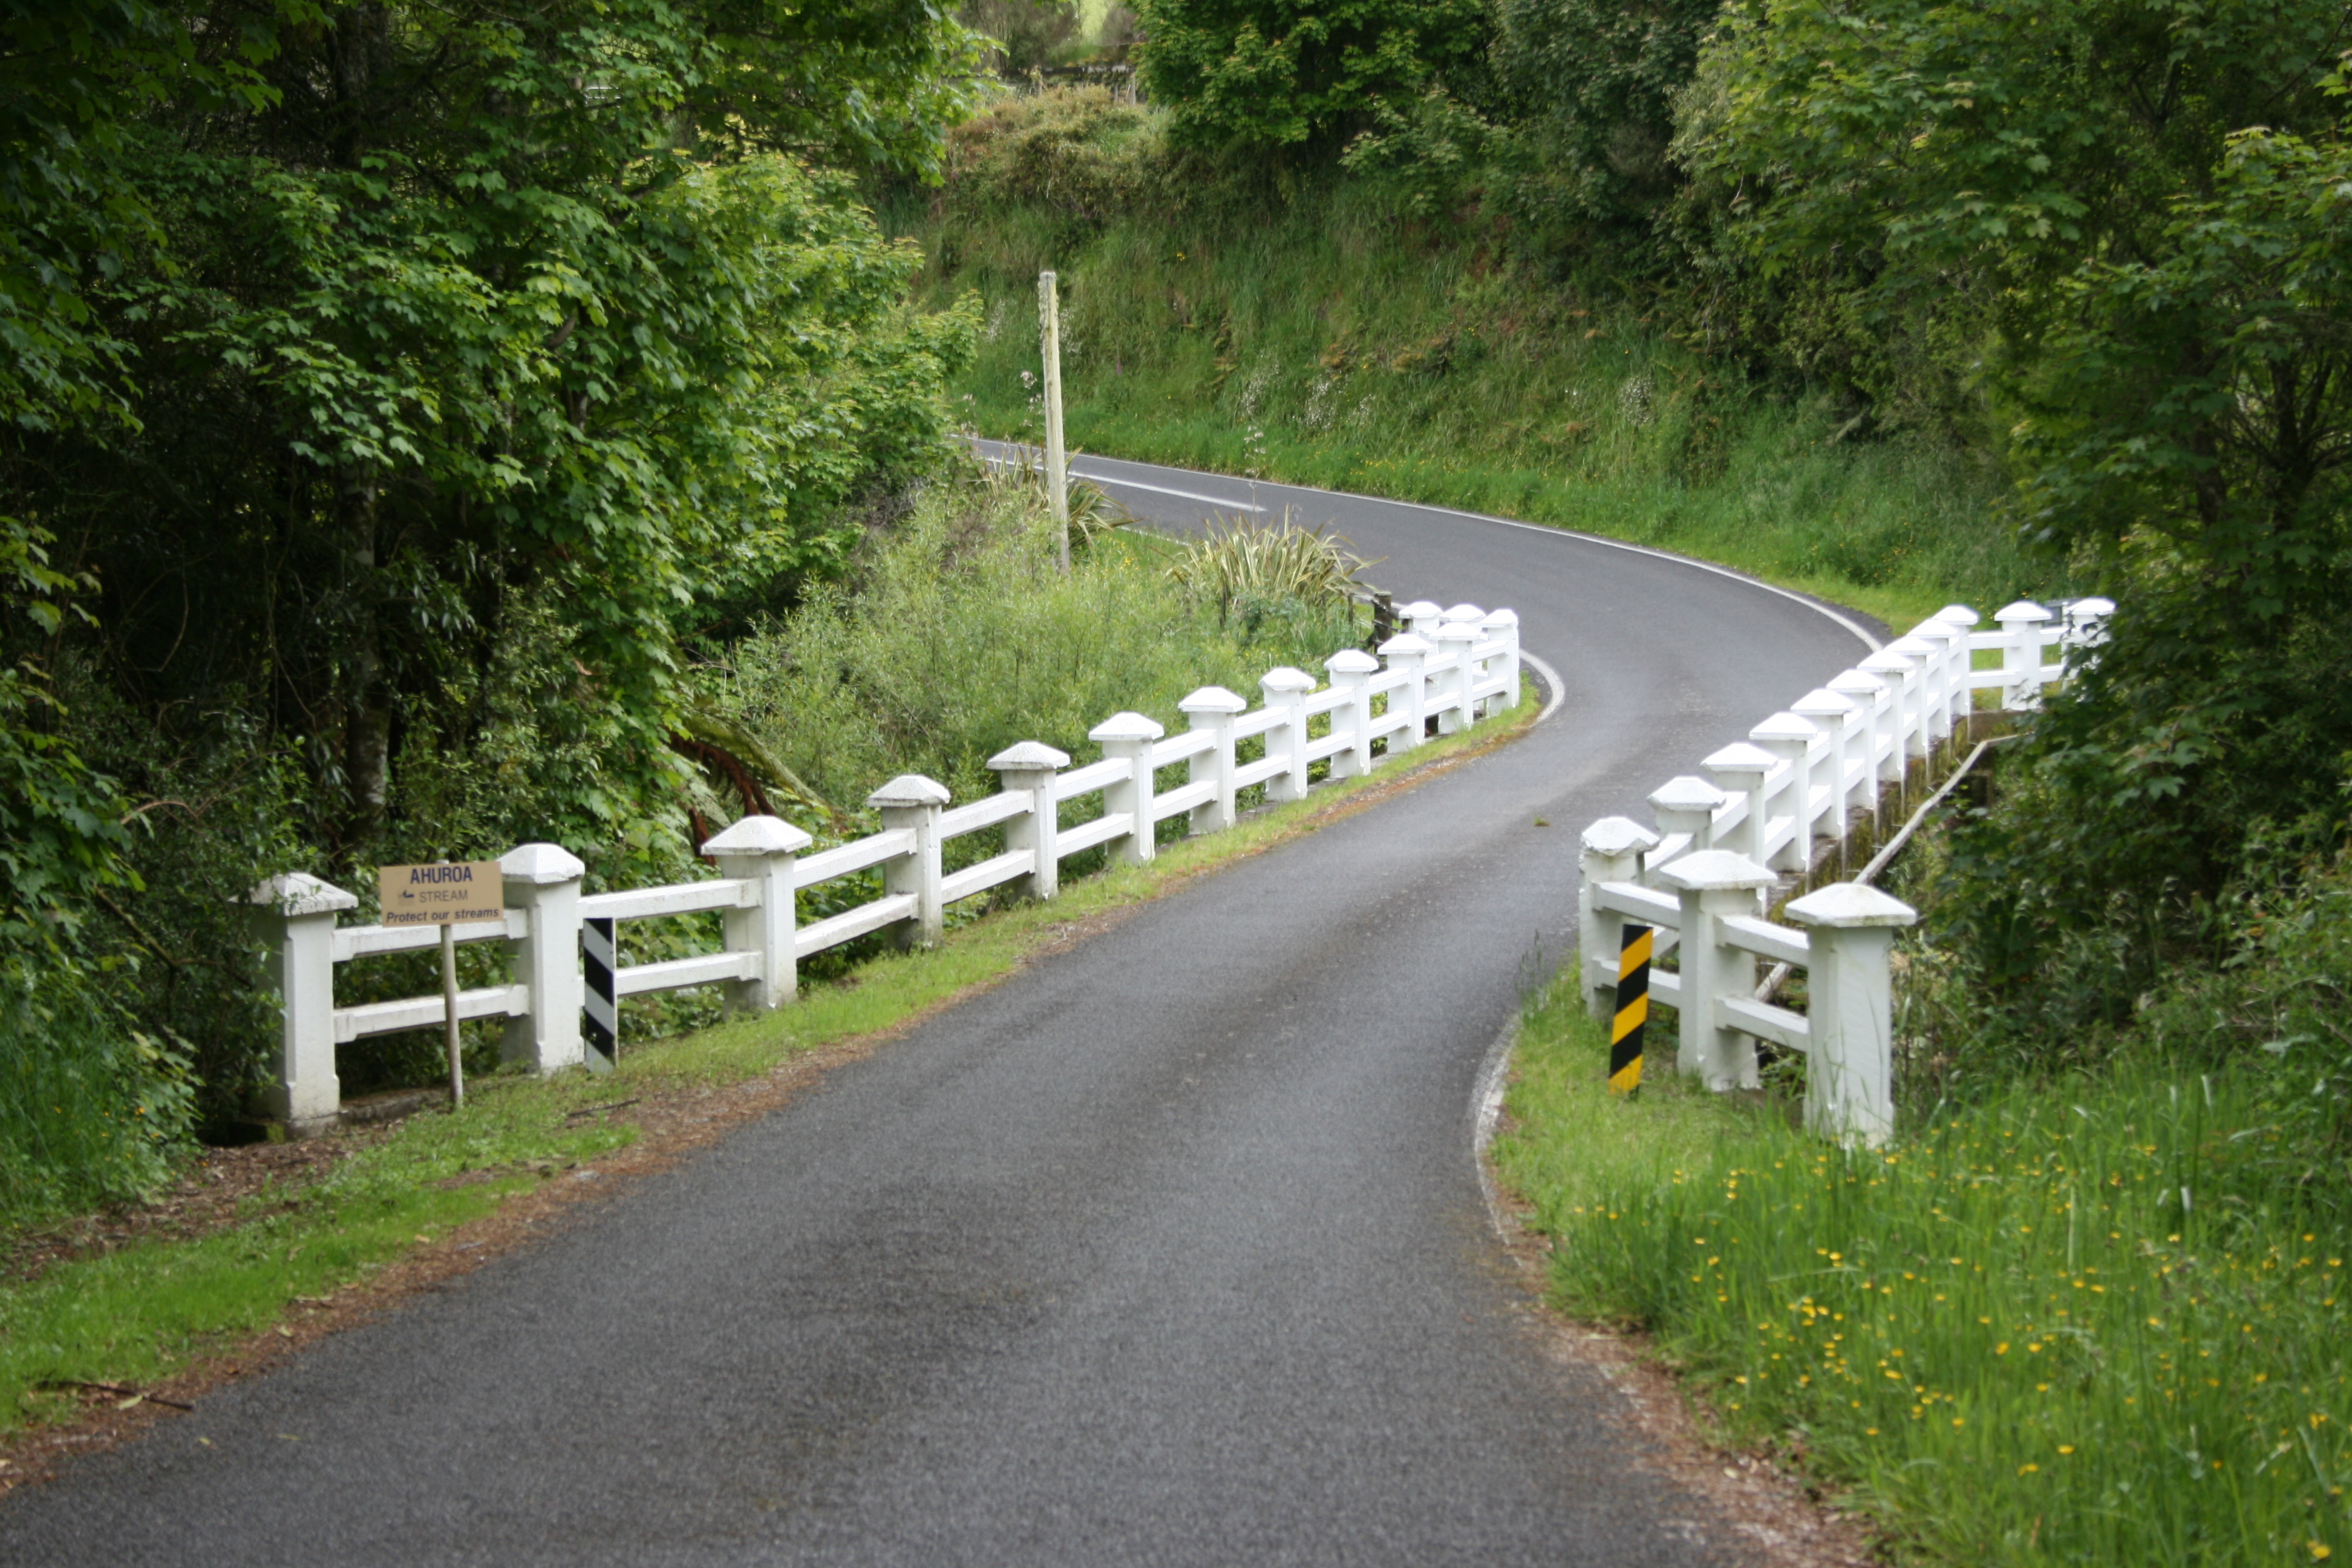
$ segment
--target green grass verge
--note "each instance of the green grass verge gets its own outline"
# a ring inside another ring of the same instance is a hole
[[[418,1246],[486,1214],[559,1169],[633,1142],[633,1129],[570,1113],[628,1098],[644,1087],[740,1083],[817,1047],[899,1026],[971,987],[1002,978],[1073,922],[1150,900],[1188,879],[1310,830],[1322,815],[1420,766],[1500,742],[1525,729],[1538,710],[1530,691],[1509,715],[1423,748],[1408,763],[1319,787],[1310,798],[1259,812],[1227,832],[1164,846],[1154,862],[1068,883],[1051,903],[1021,905],[951,929],[938,948],[875,959],[843,984],[814,988],[780,1013],[629,1049],[611,1076],[494,1077],[471,1086],[462,1112],[415,1116],[313,1188],[253,1199],[250,1219],[202,1238],[150,1241],[54,1267],[35,1281],[0,1287],[0,1435],[79,1415],[78,1383],[149,1386],[278,1321],[298,1296],[316,1296],[369,1278]]]
[[[1792,1131],[1781,1107],[1718,1100],[1672,1080],[1672,1012],[1654,1022],[1649,1081],[1632,1102],[1607,1094],[1605,1038],[1562,979],[1527,1009],[1496,1165],[1553,1243],[1552,1296],[1570,1314],[1646,1325],[1731,1442],[1778,1442],[1885,1524],[1903,1554],[1933,1561],[2082,1564],[2311,1563],[2352,1547],[2352,1440],[2345,1260],[2350,1248],[2253,1167],[2278,1137],[2249,1078],[2146,1071],[2021,1086],[1969,1107],[1946,1107],[1888,1151],[1843,1152]]]

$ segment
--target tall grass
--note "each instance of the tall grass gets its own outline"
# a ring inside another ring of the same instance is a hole
[[[1349,605],[1321,595],[1275,595],[1265,612],[1244,619],[1220,616],[1213,596],[1191,593],[1171,574],[1171,554],[1160,541],[1116,528],[1087,531],[1067,576],[1055,570],[1052,526],[1027,490],[966,478],[932,486],[909,516],[869,542],[850,581],[817,589],[799,608],[739,647],[710,679],[713,701],[829,801],[855,805],[892,774],[919,771],[946,784],[960,800],[996,791],[985,759],[1021,740],[1044,741],[1082,763],[1100,754],[1087,732],[1118,710],[1143,711],[1175,731],[1186,727],[1177,702],[1203,685],[1223,685],[1255,701],[1260,678],[1276,666],[1295,665],[1321,677],[1323,658],[1360,641],[1367,629]]]
[[[60,1213],[135,1199],[163,1182],[192,1127],[194,1093],[184,1061],[162,1044],[124,1027],[124,1022],[81,988],[97,982],[67,970],[53,977],[38,994],[0,1005],[0,1234]]]
[[[1847,1485],[1913,1547],[1936,1559],[2014,1563],[2224,1563],[2323,1560],[2352,1542],[2352,1453],[2346,1265],[2352,1240],[2334,1209],[2279,1173],[2285,1142],[2275,1075],[2263,1067],[2118,1072],[2015,1084],[1974,1103],[1941,1106],[1894,1150],[1848,1152],[1802,1137],[1775,1106],[1738,1106],[1664,1083],[1625,1103],[1604,1090],[1605,1044],[1564,981],[1529,1011],[1499,1164],[1554,1240],[1553,1292],[1572,1312],[1643,1322],[1688,1371],[1735,1438],[1781,1442],[1824,1479]]]
[[[1240,199],[1170,160],[1150,115],[1077,90],[1015,100],[960,132],[946,192],[885,205],[885,222],[922,240],[934,260],[924,285],[940,299],[971,287],[984,296],[983,342],[964,390],[972,422],[994,435],[1034,432],[1035,272],[1055,267],[1065,296],[1066,414],[1073,442],[1089,449],[1507,513],[1710,556],[1907,622],[1956,596],[1993,604],[2059,585],[2050,566],[2023,559],[1992,509],[2004,483],[1986,432],[1878,430],[1831,396],[1752,384],[1738,364],[1673,342],[1637,306],[1583,298],[1514,262],[1503,237],[1484,227],[1401,222],[1366,192],[1342,184]]]

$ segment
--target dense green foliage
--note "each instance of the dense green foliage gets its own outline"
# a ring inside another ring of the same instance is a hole
[[[971,37],[922,0],[845,0],[812,9],[750,0],[424,6],[356,0],[18,2],[0,10],[0,845],[9,893],[0,914],[0,1022],[11,1060],[0,1094],[11,1181],[59,1171],[60,1203],[133,1190],[188,1121],[190,1070],[211,1116],[237,1110],[268,1037],[268,997],[234,900],[261,875],[299,866],[353,883],[374,860],[496,850],[522,837],[569,841],[607,875],[685,865],[693,771],[672,745],[689,700],[681,670],[698,639],[732,635],[809,576],[839,570],[869,500],[900,489],[937,460],[947,376],[970,342],[969,316],[905,309],[917,257],[880,237],[842,171],[929,171],[967,90]],[[94,1152],[136,1119],[148,1163]]]
[[[1299,151],[1327,154],[1368,122],[1383,100],[1413,96],[1426,80],[1473,66],[1484,47],[1488,16],[1477,0],[1143,0],[1136,6],[1148,37],[1141,74],[1150,93],[1171,107],[1171,132],[1179,142],[1213,153],[1249,156]]]
[[[1402,354],[1395,331],[1364,332],[1365,300],[1400,298],[1392,282],[1328,292],[1328,251],[1297,297],[1328,334],[1285,345],[1341,426],[1371,405],[1370,354],[1439,368],[1486,444],[1527,450],[1502,435],[1542,370],[1514,363],[1507,388],[1472,387],[1465,362],[1580,306],[1602,341],[1629,336],[1606,295],[1678,352],[1643,351],[1658,427],[1709,432],[1649,457],[1690,479],[1720,474],[1760,400],[1811,396],[1841,443],[1970,454],[2002,480],[1973,494],[2031,563],[1992,578],[1933,564],[1948,594],[1989,610],[2011,592],[2095,587],[2123,606],[2095,670],[2010,762],[2003,802],[1955,847],[1957,887],[1941,917],[1991,995],[2011,990],[2063,943],[2109,954],[2107,981],[2082,988],[2090,1013],[2112,1022],[2167,963],[2221,958],[2209,910],[2237,883],[2248,844],[2288,828],[2324,842],[2345,831],[2341,758],[2352,754],[2352,574],[2344,466],[2352,450],[2344,122],[2352,12],[2322,1],[1958,5],[1927,0],[1858,7],[1831,0],[1741,0],[1724,7],[1588,7],[1577,0],[1506,0],[1483,76],[1433,68],[1384,103],[1345,162],[1465,270],[1510,277],[1503,254],[1525,258],[1507,302],[1484,320],[1473,290],[1456,284],[1430,356]],[[1255,422],[1264,307],[1232,289],[1213,331],[1224,411]],[[1788,553],[1596,521],[1615,510],[1587,488],[1563,507],[1538,481],[1507,509],[1669,542],[1790,574]],[[1591,483],[1591,421],[1552,414],[1549,467]],[[1118,287],[1100,336],[1120,359],[1149,363],[1136,337],[1156,317]],[[1841,520],[1840,560],[1885,563],[1895,531]],[[1142,224],[1093,239],[1100,270],[1139,271]],[[1200,203],[1169,228],[1213,254],[1238,243]],[[1170,298],[1198,321],[1206,292],[1170,280]],[[1444,417],[1423,400],[1407,426]]]
[[[1571,252],[1601,252],[1613,268],[1638,267],[1656,247],[1651,235],[1654,216],[1683,183],[1667,153],[1675,133],[1674,104],[1693,74],[1701,39],[1721,8],[1711,0],[1664,0],[1631,6],[1602,0],[1504,0],[1496,11],[1496,74],[1508,134],[1499,139],[1498,197],[1525,227],[1526,238],[1556,261]]]

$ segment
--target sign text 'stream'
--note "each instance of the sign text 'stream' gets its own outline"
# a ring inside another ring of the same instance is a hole
[[[504,914],[503,878],[498,860],[384,866],[380,868],[381,921],[387,926],[436,924],[502,919]]]

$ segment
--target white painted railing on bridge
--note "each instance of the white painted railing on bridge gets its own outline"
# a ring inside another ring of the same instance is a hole
[[[1260,707],[1221,687],[1201,688],[1179,703],[1190,728],[1173,736],[1144,714],[1119,712],[1090,731],[1103,759],[1071,771],[1066,753],[1030,741],[990,758],[1001,792],[955,807],[945,786],[919,774],[897,777],[868,798],[884,824],[879,832],[810,855],[811,836],[775,816],[745,817],[704,844],[720,876],[694,883],[583,895],[583,862],[553,844],[525,844],[503,856],[505,917],[456,927],[457,942],[504,942],[510,957],[506,982],[457,994],[459,1018],[505,1018],[503,1055],[543,1073],[583,1064],[582,923],[717,911],[724,917],[722,951],[614,970],[615,998],[697,985],[725,984],[730,1012],[772,1010],[794,996],[798,961],[886,928],[908,946],[938,941],[948,905],[1006,884],[1040,900],[1055,896],[1062,860],[1101,845],[1125,864],[1153,859],[1158,824],[1181,816],[1195,834],[1233,826],[1239,792],[1261,784],[1271,802],[1303,798],[1318,762],[1336,779],[1360,775],[1420,744],[1427,733],[1449,734],[1519,701],[1521,663],[1517,614],[1417,601],[1396,612],[1407,629],[1381,644],[1381,658],[1350,648],[1324,660],[1328,683],[1286,667],[1262,677]],[[335,967],[360,958],[437,946],[437,928],[337,925],[358,899],[307,873],[276,876],[252,890],[281,1001],[281,1033],[270,1113],[296,1134],[322,1129],[341,1110],[334,1047],[369,1036],[445,1026],[441,994],[346,1006],[335,1005]],[[805,926],[796,926],[795,892],[878,867],[882,896]],[[1004,852],[950,873],[943,869],[943,847],[955,838],[1002,825]],[[1062,806],[1099,795],[1101,810],[1088,821],[1062,827]],[[1162,791],[1157,774],[1180,765],[1186,782]],[[1263,756],[1241,762],[1239,746],[1261,739]]]
[[[1649,970],[1650,995],[1678,1009],[1677,1069],[1718,1090],[1757,1085],[1759,1038],[1808,1055],[1807,1126],[1829,1137],[1878,1143],[1893,1131],[1891,954],[1894,931],[1916,921],[1915,910],[1873,888],[1832,883],[1785,906],[1799,930],[1759,920],[1766,892],[1787,876],[1807,876],[1825,845],[1837,846],[1879,805],[1884,789],[1948,741],[1984,689],[1997,690],[2001,709],[2031,711],[2104,637],[2112,602],[2090,598],[2052,609],[2021,601],[1996,613],[1997,631],[1975,630],[1981,617],[1968,606],[1949,606],[1704,761],[1711,778],[1678,776],[1651,794],[1655,831],[1620,816],[1601,819],[1584,830],[1579,893],[1581,982],[1595,1017],[1612,1016],[1624,928],[1630,921],[1656,928],[1653,960],[1679,952],[1680,973]],[[1759,959],[1808,970],[1809,1012],[1801,1014],[1758,996]],[[1975,668],[1976,654],[1998,653],[1999,668]]]

